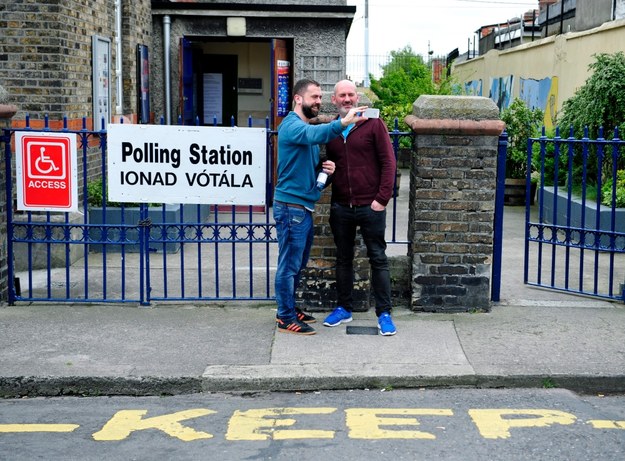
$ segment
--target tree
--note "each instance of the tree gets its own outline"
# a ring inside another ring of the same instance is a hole
[[[539,135],[541,126],[544,116],[543,112],[540,108],[530,109],[523,100],[516,98],[511,105],[502,112],[501,119],[505,122],[507,131],[509,138],[508,152],[506,163],[506,178],[514,178],[518,179],[526,177],[527,167],[527,139]]]
[[[450,85],[447,78],[438,84],[433,82],[431,69],[424,61],[422,56],[415,54],[410,45],[402,49],[390,52],[391,59],[386,65],[382,66],[382,76],[379,80],[370,75],[371,89],[378,99],[374,106],[380,108],[382,116],[390,129],[394,129],[394,119],[410,113],[412,104],[422,94],[451,94]]]
[[[578,89],[574,95],[563,103],[562,116],[558,119],[562,130],[562,136],[568,136],[569,127],[572,127],[575,135],[581,137],[584,133],[584,128],[588,127],[588,134],[590,138],[599,136],[599,127],[604,127],[603,137],[609,138],[614,128],[619,127],[619,137],[622,138],[625,130],[625,54],[620,51],[613,54],[602,53],[595,56],[596,61],[589,65],[589,69],[592,73],[583,86]],[[573,162],[573,184],[580,184],[584,180],[595,184],[598,179],[594,171],[589,172],[585,177],[583,173],[582,155],[575,155]],[[606,156],[602,165],[604,184],[611,186],[612,182],[612,162],[610,157]],[[597,160],[595,147],[591,145],[588,164],[594,164]],[[623,170],[625,166],[625,159],[621,156],[616,166],[617,170]],[[607,198],[605,204],[612,203]]]
[[[575,94],[563,103],[562,115],[558,123],[564,130],[572,126],[577,135],[582,135],[584,127],[588,127],[591,136],[597,136],[599,126],[609,130],[620,126],[621,133],[625,127],[625,54],[620,51],[614,54],[601,54],[595,55],[596,61],[589,65],[589,69],[592,73],[583,86],[579,88]]]

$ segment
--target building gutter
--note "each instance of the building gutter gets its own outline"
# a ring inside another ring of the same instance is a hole
[[[121,0],[115,0],[115,22],[116,36],[115,40],[116,46],[116,63],[115,67],[116,77],[116,102],[115,111],[116,115],[123,115],[123,90],[122,67],[122,11]]]
[[[170,32],[171,20],[169,15],[163,16],[163,38],[164,48],[163,52],[164,56],[164,97],[165,105],[164,109],[165,115],[165,123],[170,126],[171,122],[171,69],[170,54],[171,50],[170,37]]]

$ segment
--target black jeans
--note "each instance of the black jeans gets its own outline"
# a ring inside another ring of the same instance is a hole
[[[351,312],[353,300],[352,294],[354,279],[353,261],[355,240],[357,227],[359,227],[366,247],[372,274],[371,284],[376,304],[376,315],[380,316],[384,312],[390,312],[391,306],[390,274],[388,260],[385,252],[386,248],[385,234],[386,220],[386,210],[377,212],[371,209],[370,205],[351,207],[332,203],[330,217],[330,224],[337,250],[336,267],[336,278],[338,305]]]

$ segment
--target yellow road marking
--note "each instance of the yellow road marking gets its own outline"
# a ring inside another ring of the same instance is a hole
[[[0,424],[0,433],[24,433],[47,432],[63,433],[67,432],[71,432],[81,426],[73,424]]]
[[[548,427],[554,424],[568,425],[573,424],[576,420],[576,416],[562,411],[541,409],[475,409],[469,410],[469,414],[483,437],[489,439],[508,438],[511,436],[509,429],[514,428]],[[531,416],[527,419],[521,416]],[[510,418],[504,418],[504,416],[510,416]]]
[[[255,409],[244,411],[235,411],[228,424],[226,440],[265,440],[269,439],[278,440],[317,438],[322,438],[326,439],[334,437],[334,431],[314,430],[297,430],[293,429],[283,430],[277,428],[293,426],[297,421],[292,418],[282,418],[285,416],[300,415],[329,414],[335,412],[337,408],[272,408],[268,409]]]
[[[407,415],[416,416],[453,416],[453,411],[448,409],[392,409],[370,408],[345,409],[346,417],[346,421],[349,431],[349,437],[359,439],[435,439],[436,437],[431,433],[420,431],[398,430],[391,430],[381,429],[380,426],[419,426],[420,422],[415,418],[410,418],[402,417]],[[391,415],[400,417],[382,417],[379,415]]]
[[[155,429],[163,431],[170,436],[185,441],[191,441],[201,439],[208,439],[213,437],[213,435],[205,432],[195,430],[189,427],[183,426],[180,421],[216,413],[215,411],[206,409],[191,409],[175,413],[163,415],[145,419],[141,419],[147,412],[147,410],[125,410],[117,412],[104,426],[101,430],[92,435],[95,440],[100,441],[116,441],[125,439],[133,432],[148,429]]]
[[[596,429],[625,429],[625,421],[600,420],[591,420],[587,422],[592,425]]]

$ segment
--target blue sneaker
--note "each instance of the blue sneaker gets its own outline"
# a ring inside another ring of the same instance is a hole
[[[390,313],[384,312],[379,316],[378,321],[378,329],[380,334],[386,336],[396,335],[396,328],[392,320]]]
[[[323,325],[330,327],[337,326],[342,323],[347,323],[352,321],[352,317],[351,313],[342,307],[338,306],[340,307],[335,308],[333,312],[326,317],[323,323]]]

